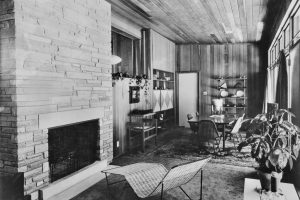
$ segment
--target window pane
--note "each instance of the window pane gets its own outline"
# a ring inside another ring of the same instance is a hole
[[[274,47],[275,51],[274,55],[275,53],[275,59],[274,57],[275,61],[278,56],[278,47],[277,42]]]
[[[280,50],[283,49],[284,49],[284,37],[282,36],[279,38]]]
[[[294,16],[293,19],[293,25],[294,29],[293,36],[296,36],[297,34],[300,30],[300,9],[298,9],[298,10]]]
[[[289,44],[290,40],[290,26],[288,25],[284,32],[285,38],[285,46],[286,48]]]

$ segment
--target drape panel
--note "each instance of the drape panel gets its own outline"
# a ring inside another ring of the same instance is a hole
[[[272,66],[273,67],[266,69],[268,70],[267,75],[267,81],[265,97],[265,109],[267,103],[275,103],[276,99],[276,90],[277,86],[278,74],[279,68],[277,62],[276,64]]]
[[[292,118],[293,123],[294,123],[299,126],[300,126],[300,79],[300,53],[300,43],[298,43],[290,52],[290,61],[291,59],[290,73],[291,77],[290,81],[291,89],[290,87],[291,105],[291,110],[296,116],[296,118]]]
[[[286,58],[285,54],[282,49],[280,52],[278,63],[278,77],[276,89],[276,97],[275,101],[279,104],[279,108],[283,109],[287,109],[288,107],[288,78],[287,69]]]
[[[267,113],[267,103],[272,102],[272,76],[271,69],[269,68],[267,68],[267,76],[266,81],[265,96],[264,103],[263,112]]]

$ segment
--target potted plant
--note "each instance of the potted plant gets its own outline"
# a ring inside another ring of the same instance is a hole
[[[283,170],[287,165],[291,170],[293,166],[293,160],[296,160],[298,156],[300,147],[300,140],[299,127],[285,119],[285,113],[295,118],[295,115],[284,109],[274,110],[271,115],[265,114],[258,114],[255,118],[246,120],[242,123],[247,133],[246,140],[240,143],[238,147],[239,151],[246,146],[251,146],[251,156],[259,163],[258,171],[263,189],[270,190],[271,184],[271,176],[275,177],[276,183],[281,180]],[[276,189],[279,185],[275,185]]]

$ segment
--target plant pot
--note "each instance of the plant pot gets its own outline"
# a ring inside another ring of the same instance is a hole
[[[257,173],[259,177],[262,189],[263,190],[270,191],[271,189],[271,173],[264,172],[260,170],[257,170]]]
[[[282,178],[282,172],[280,173],[274,172],[270,173],[261,171],[262,170],[257,170],[257,171],[260,181],[262,189],[263,190],[269,191],[271,190],[273,192],[277,192]]]
[[[271,175],[271,191],[273,192],[277,192],[279,188],[280,183],[282,178],[283,173],[272,172]]]

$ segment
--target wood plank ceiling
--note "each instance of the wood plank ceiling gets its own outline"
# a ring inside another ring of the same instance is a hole
[[[177,43],[229,43],[248,42],[259,41],[262,30],[264,24],[262,22],[265,17],[268,3],[269,0],[108,0],[112,5],[112,13],[116,12],[145,28],[151,28],[161,34]],[[282,1],[276,1],[280,3]]]

